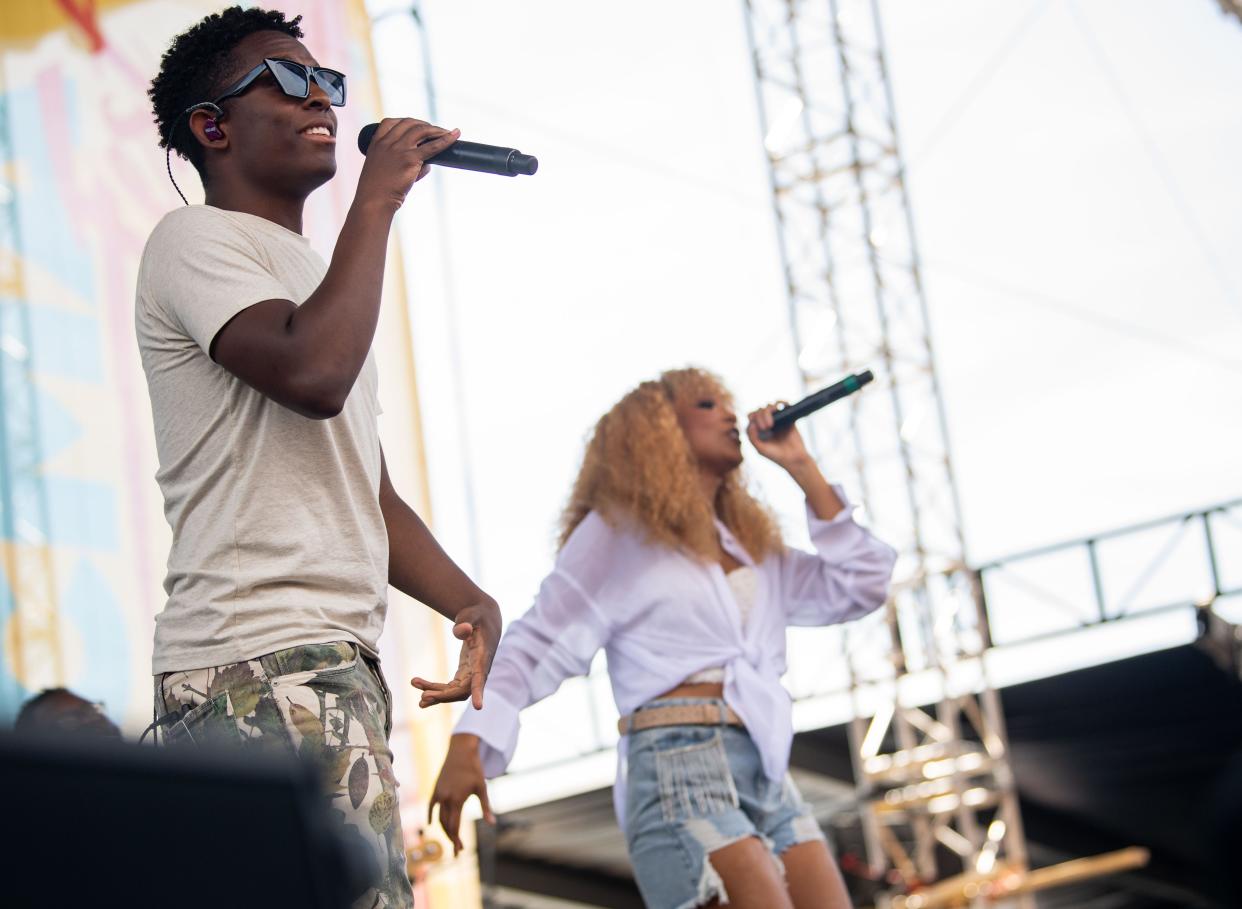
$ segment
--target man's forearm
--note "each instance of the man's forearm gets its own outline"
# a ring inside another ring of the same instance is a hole
[[[410,119],[386,119],[376,133],[328,268],[317,289],[301,302],[277,295],[248,305],[220,328],[211,342],[210,354],[223,368],[275,402],[311,419],[329,419],[340,413],[367,358],[378,324],[387,248],[393,218],[414,182],[427,170],[426,161],[456,141],[458,133]]]
[[[310,383],[333,404],[344,402],[368,355],[378,322],[385,259],[391,223],[411,187],[427,169],[426,161],[456,141],[459,134],[413,119],[385,119],[373,137],[353,201],[337,241],[330,266],[319,288],[289,317],[287,328],[294,340],[292,348],[308,357],[306,374]]]
[[[330,265],[320,286],[290,316],[288,329],[303,367],[316,374],[318,382],[335,389],[343,402],[362,368],[374,338],[379,316],[388,239],[395,208],[391,203],[356,199],[345,220]]]
[[[483,591],[464,573],[441,547],[424,523],[403,500],[394,494],[381,500],[389,541],[389,584],[418,600],[451,620],[456,620],[459,611],[463,608],[481,606],[495,608],[497,621],[500,615],[494,600]]]

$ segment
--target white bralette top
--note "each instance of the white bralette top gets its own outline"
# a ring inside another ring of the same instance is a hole
[[[741,626],[745,628],[755,602],[759,577],[755,569],[750,566],[743,565],[726,574],[726,579],[738,607]],[[686,678],[685,684],[704,683],[724,683],[724,670],[722,666],[700,671]]]

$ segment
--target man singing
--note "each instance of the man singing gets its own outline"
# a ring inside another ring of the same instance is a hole
[[[305,199],[335,175],[336,108],[346,103],[346,76],[321,66],[301,42],[300,16],[288,21],[280,12],[234,7],[204,19],[173,41],[149,90],[162,145],[192,162],[203,182],[206,204],[173,210],[154,229],[141,259],[136,296],[136,330],[152,403],[161,488],[173,537],[166,580],[167,605],[157,619],[153,666],[158,725],[166,742],[224,742],[294,751],[321,766],[332,809],[349,835],[366,842],[378,858],[374,886],[356,906],[411,906],[390,750],[391,698],[379,666],[377,647],[389,583],[451,619],[462,649],[458,672],[443,690],[478,707],[501,627],[498,606],[456,566],[390,484],[377,432],[377,373],[370,350],[377,323],[386,250],[393,217],[433,156],[453,143],[459,134],[413,119],[385,120],[375,135],[329,266],[301,236]]]

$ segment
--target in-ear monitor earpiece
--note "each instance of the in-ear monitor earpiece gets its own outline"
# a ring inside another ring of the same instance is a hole
[[[173,122],[168,131],[169,141],[165,142],[166,154],[166,168],[171,182],[184,204],[189,205],[188,201],[177,184],[171,169],[171,158],[172,144],[171,139],[177,127],[183,119],[196,110],[206,109],[214,116],[206,121],[204,125],[204,135],[210,141],[216,141],[225,138],[216,121],[224,116],[224,112],[215,102],[199,102],[185,109]]]

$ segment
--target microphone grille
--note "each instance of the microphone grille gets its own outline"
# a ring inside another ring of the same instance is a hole
[[[378,123],[373,123],[365,126],[361,129],[358,138],[358,147],[360,152],[365,155],[379,125]]]

